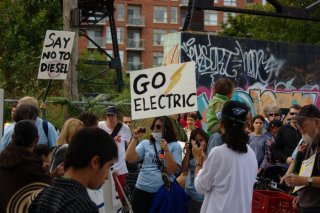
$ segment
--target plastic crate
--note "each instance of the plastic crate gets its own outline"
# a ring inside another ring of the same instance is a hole
[[[252,213],[297,213],[298,211],[299,210],[293,208],[292,205],[292,200],[293,202],[294,197],[288,195],[281,192],[272,191],[260,190],[254,190],[253,193],[252,209]]]

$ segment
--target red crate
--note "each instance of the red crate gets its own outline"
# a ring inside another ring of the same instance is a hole
[[[293,208],[292,206],[292,202],[294,198],[294,197],[288,195],[281,192],[272,191],[260,190],[254,190],[253,192],[252,209],[252,213],[297,213],[298,211],[299,210]]]

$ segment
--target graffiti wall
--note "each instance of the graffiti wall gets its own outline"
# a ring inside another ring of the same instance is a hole
[[[181,32],[176,35],[170,37],[169,41],[165,40],[165,56],[164,64],[192,61],[196,61],[196,72],[198,99],[199,102],[206,102],[198,105],[205,108],[213,93],[213,88],[215,81],[222,77],[232,79],[236,86],[236,90],[232,99],[244,101],[252,108],[252,114],[261,113],[265,105],[277,105],[284,109],[295,103],[303,105],[313,103],[320,107],[320,101],[318,97],[320,90],[320,48],[315,46],[309,45],[275,42],[271,42],[218,36],[202,33]],[[205,115],[205,110],[201,113]]]

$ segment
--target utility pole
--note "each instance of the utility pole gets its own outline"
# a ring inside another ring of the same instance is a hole
[[[77,28],[71,27],[71,11],[72,9],[77,7],[77,0],[63,0],[63,30],[66,31],[70,31],[75,32],[75,36],[73,48],[72,53],[72,57],[70,63],[70,70],[68,71],[67,78],[64,83],[64,96],[70,100],[79,100],[78,85],[77,81],[78,75],[76,68],[77,63],[78,59],[78,30]]]
[[[67,79],[64,82],[64,97],[68,98],[70,101],[79,99],[78,86],[78,74],[76,68],[77,63],[78,59],[78,29],[74,27],[71,27],[71,11],[73,8],[77,8],[77,1],[79,0],[63,0],[63,30],[66,31],[70,31],[75,32],[75,36],[73,48],[72,53],[72,57],[70,63],[69,70],[67,75]],[[64,112],[64,117],[65,119],[69,118],[68,108],[66,106]]]

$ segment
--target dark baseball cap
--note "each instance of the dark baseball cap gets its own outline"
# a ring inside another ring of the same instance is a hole
[[[108,106],[106,110],[105,114],[110,115],[117,115],[118,113],[118,109],[114,106]]]
[[[226,119],[240,123],[246,123],[246,120],[249,109],[247,105],[241,102],[237,101],[227,101],[224,105],[222,111],[222,119]]]
[[[315,105],[311,104],[309,105],[307,105],[301,108],[300,112],[295,116],[291,119],[296,120],[302,119],[307,117],[314,118],[320,118],[320,111]]]

